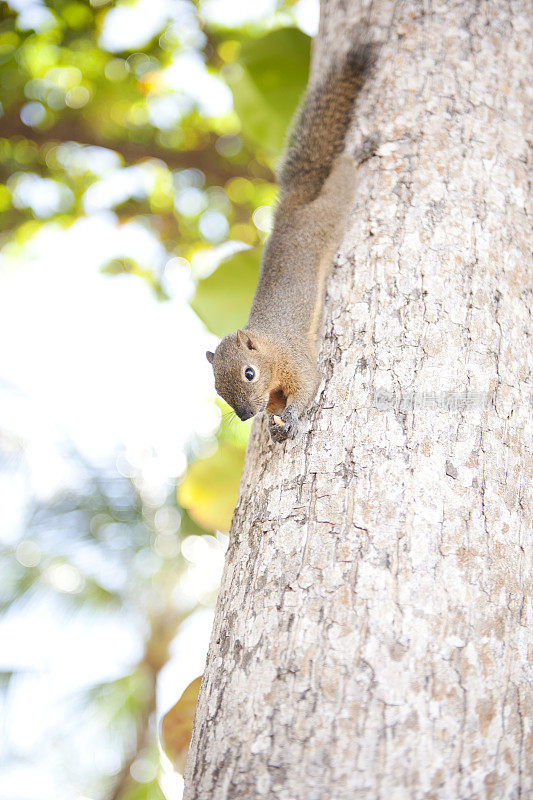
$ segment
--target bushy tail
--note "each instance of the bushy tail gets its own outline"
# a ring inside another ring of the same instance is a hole
[[[296,114],[279,178],[282,203],[284,199],[292,206],[300,206],[313,200],[319,193],[330,172],[334,159],[343,150],[345,137],[351,121],[354,102],[364,83],[367,74],[373,62],[373,51],[371,45],[359,45],[333,66],[318,86],[310,90]]]

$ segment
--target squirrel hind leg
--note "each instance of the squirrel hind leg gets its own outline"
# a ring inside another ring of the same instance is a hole
[[[366,137],[361,148],[352,153],[343,152],[334,161],[331,171],[318,196],[312,204],[319,211],[331,215],[332,219],[338,219],[339,208],[343,206],[350,206],[356,192],[360,174],[358,168],[367,160],[375,155],[381,141],[378,135]]]
[[[348,212],[356,191],[357,181],[357,162],[349,154],[343,154],[337,158],[329,175],[320,193],[311,205],[318,218],[329,224],[339,225],[339,211],[348,207]]]

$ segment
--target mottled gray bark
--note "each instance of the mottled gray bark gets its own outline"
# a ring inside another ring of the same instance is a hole
[[[528,0],[436,2],[374,0],[362,13],[370,16],[374,38],[384,41],[376,71],[360,101],[351,142],[355,148],[363,135],[378,133],[383,141],[377,156],[361,167],[359,191],[350,225],[329,283],[321,367],[325,379],[303,436],[282,446],[270,444],[264,423],[254,424],[234,520],[186,773],[186,800],[273,798],[281,800],[405,800],[409,798],[531,798],[532,727],[528,675],[528,591],[531,574],[531,424],[532,412],[530,224],[526,215],[527,168],[525,90],[532,83],[528,63]],[[334,0],[326,4],[314,55],[314,75],[326,66],[330,52],[345,44],[361,4]]]

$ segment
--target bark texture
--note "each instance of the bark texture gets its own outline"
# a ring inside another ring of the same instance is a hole
[[[374,0],[369,6],[335,0],[324,4],[312,75],[324,69],[332,52],[345,45],[359,13],[370,21],[372,38],[383,42],[376,70],[358,105],[351,143],[355,149],[365,134],[381,135],[379,154],[361,167],[359,189],[349,228],[329,281],[321,367],[325,379],[303,436],[282,446],[270,444],[263,422],[255,423],[248,449],[186,771],[186,800],[273,798],[283,800],[525,799],[532,796],[532,712],[528,672],[528,592],[531,576],[532,350],[530,228],[526,212],[527,166],[525,92],[531,83],[527,0],[436,2]]]

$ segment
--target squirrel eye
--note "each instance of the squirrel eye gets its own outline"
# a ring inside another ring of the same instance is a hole
[[[254,379],[255,375],[255,370],[251,367],[246,367],[244,371],[244,375],[246,379],[246,380],[251,381]]]

